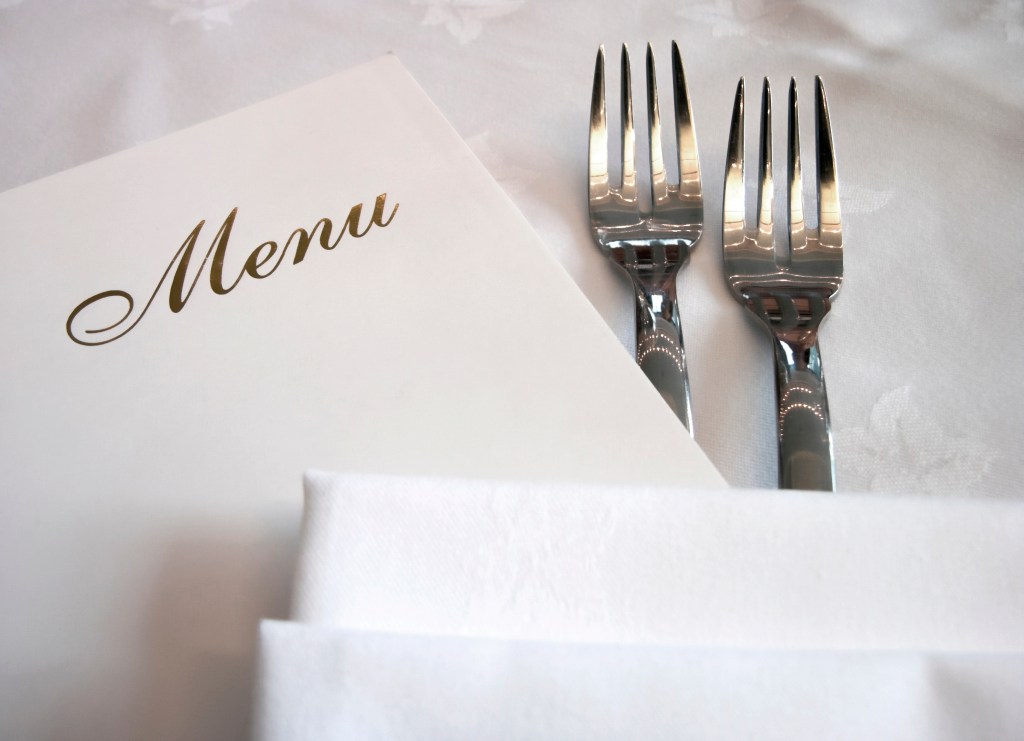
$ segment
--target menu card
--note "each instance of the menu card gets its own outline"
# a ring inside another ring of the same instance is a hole
[[[157,643],[167,671],[192,672],[184,643],[201,641],[204,653],[247,652],[257,624],[287,587],[289,545],[297,533],[304,469],[563,481],[724,486],[723,481],[602,320],[396,58],[386,57],[249,108],[0,195],[0,235],[5,261],[0,294],[0,419],[0,537],[5,565],[4,670],[56,693],[96,656],[127,691]]]
[[[3,194],[0,205],[7,261],[3,289],[5,472],[16,489],[42,494],[67,484],[102,508],[115,484],[133,487],[133,497],[235,497],[230,491],[295,491],[303,467],[544,478],[720,484],[722,480],[648,387],[628,356],[513,207],[395,58],[388,57],[160,140]]]

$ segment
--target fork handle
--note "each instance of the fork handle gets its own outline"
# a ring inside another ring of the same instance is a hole
[[[835,467],[828,405],[819,347],[815,338],[813,342],[794,342],[775,336],[773,340],[775,354],[778,445],[779,453],[779,489],[793,489],[835,491]]]
[[[676,294],[674,276],[670,276],[663,285],[653,288],[634,280],[636,304],[635,308],[636,326],[636,360],[643,371],[693,437],[690,389]]]

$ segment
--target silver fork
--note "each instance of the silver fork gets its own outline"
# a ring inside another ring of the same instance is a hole
[[[728,147],[724,191],[723,238],[725,277],[734,297],[764,323],[772,337],[775,359],[780,488],[835,490],[835,471],[829,413],[816,331],[840,288],[843,270],[842,234],[831,126],[821,77],[816,78],[815,111],[818,227],[811,230],[804,221],[796,83],[792,79],[789,90],[788,181],[788,253],[775,247],[773,236],[773,206],[771,94],[767,77],[763,86],[760,137],[760,159],[756,226],[748,230],[745,225],[744,162],[744,84],[741,78],[736,93]]]
[[[651,209],[642,208],[638,197],[629,56],[627,47],[623,45],[621,61],[621,144],[622,168],[621,187],[613,188],[610,183],[605,97],[604,47],[599,48],[594,76],[589,139],[589,212],[593,237],[606,256],[630,275],[635,293],[636,361],[689,431],[693,434],[688,374],[678,310],[676,287],[677,272],[686,263],[703,227],[703,205],[698,154],[681,58],[677,44],[672,42],[673,91],[679,182],[670,184],[662,153],[661,129],[653,51],[648,43],[646,61],[651,193]]]

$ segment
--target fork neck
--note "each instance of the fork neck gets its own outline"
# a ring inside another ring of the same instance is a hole
[[[636,341],[636,359],[638,364],[693,437],[693,428],[690,389],[677,300],[675,272],[659,280],[633,280],[635,303]]]
[[[771,334],[775,360],[779,480],[779,488],[834,491],[835,487],[835,472],[831,426],[820,352],[817,340],[818,328],[830,309],[830,295],[826,292],[793,290],[783,293],[768,289],[753,289],[744,294],[747,308],[763,322]]]
[[[777,428],[779,456],[779,487],[783,489],[798,489],[831,491],[835,490],[835,477],[833,447],[830,418],[819,347],[817,341],[792,343],[776,335],[773,339],[776,371]]]

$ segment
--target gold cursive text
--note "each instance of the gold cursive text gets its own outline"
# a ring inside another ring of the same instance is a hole
[[[224,263],[230,236],[238,211],[237,207],[226,217],[212,241],[190,283],[186,286],[189,269],[205,220],[201,220],[188,235],[170,261],[141,311],[135,314],[135,301],[130,293],[117,289],[100,292],[84,300],[73,309],[67,319],[66,331],[69,338],[80,345],[95,346],[106,344],[122,337],[135,328],[150,308],[168,277],[172,275],[168,293],[168,302],[171,312],[178,313],[183,309],[196,287],[206,265],[210,261],[209,280],[211,289],[215,294],[224,295],[232,291],[246,275],[256,279],[268,278],[280,267],[291,247],[293,265],[302,262],[315,238],[323,250],[334,250],[346,233],[355,239],[365,236],[373,226],[386,227],[391,223],[399,206],[395,204],[385,220],[386,193],[377,196],[371,217],[365,227],[360,228],[363,203],[352,206],[344,223],[335,235],[332,219],[322,218],[310,229],[296,228],[282,245],[272,240],[261,243],[248,256],[240,273],[230,283],[226,283]],[[78,330],[75,325],[80,315],[91,307],[111,300],[121,300],[127,303],[127,310],[121,318],[107,326]]]

